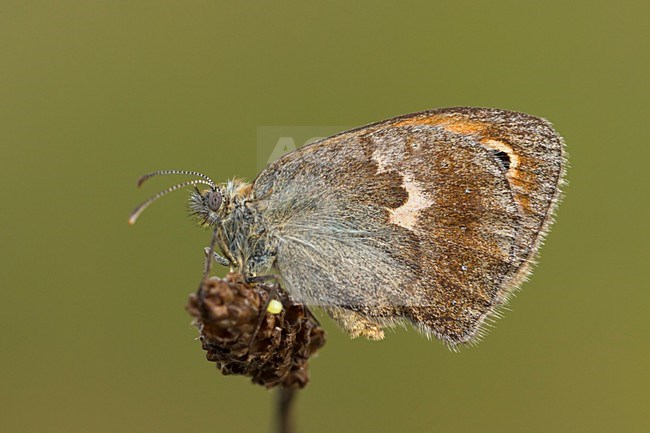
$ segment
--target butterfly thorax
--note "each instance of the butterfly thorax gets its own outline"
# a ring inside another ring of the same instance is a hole
[[[197,218],[200,225],[208,227],[215,227],[217,231],[217,244],[222,253],[230,262],[233,268],[246,275],[253,276],[268,273],[273,265],[276,256],[277,242],[266,227],[261,217],[252,202],[250,184],[237,179],[233,179],[215,189],[192,193],[190,200],[190,209]],[[210,195],[219,194],[220,204],[216,210],[209,205]]]

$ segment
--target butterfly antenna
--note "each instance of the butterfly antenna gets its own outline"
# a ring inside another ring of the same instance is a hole
[[[203,184],[213,187],[215,187],[214,182],[200,179],[196,179],[198,180],[187,181],[170,187],[162,191],[151,197],[147,200],[138,206],[131,214],[129,218],[129,224],[134,225],[137,219],[147,207],[160,198],[169,193],[184,187],[192,185]]]
[[[153,177],[160,175],[192,175],[197,176],[209,182],[209,186],[215,187],[216,185],[214,181],[206,175],[195,171],[177,170],[159,170],[146,174],[139,178],[137,185],[139,187],[147,180]]]

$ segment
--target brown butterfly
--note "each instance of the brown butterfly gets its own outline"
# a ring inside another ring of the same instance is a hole
[[[208,190],[191,192],[190,207],[202,226],[214,227],[221,254],[217,260],[248,276],[275,276],[296,301],[321,307],[353,336],[383,339],[383,327],[409,322],[425,334],[436,336],[451,345],[473,341],[481,332],[483,326],[529,274],[558,202],[565,168],[564,141],[545,120],[522,113],[484,108],[446,108],[401,116],[334,135],[287,154],[263,170],[251,184],[236,179],[220,185],[200,173],[174,170],[158,171],[142,177],[140,182],[159,174],[192,174],[200,178],[170,187],[139,206],[130,217],[132,224],[148,205],[166,193],[188,185],[207,184]]]

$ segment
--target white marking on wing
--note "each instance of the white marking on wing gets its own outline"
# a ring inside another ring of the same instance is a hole
[[[377,174],[380,174],[387,171],[391,161],[388,155],[379,148],[373,152],[372,156],[372,160],[378,165]]]
[[[403,186],[408,194],[407,202],[398,208],[390,210],[390,217],[389,222],[398,225],[412,231],[418,220],[420,211],[432,206],[434,202],[424,194],[423,190],[416,181],[405,175],[404,176]]]

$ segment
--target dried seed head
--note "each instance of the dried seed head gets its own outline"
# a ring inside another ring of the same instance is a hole
[[[213,277],[206,280],[198,292],[190,296],[187,310],[195,319],[195,323],[199,330],[203,349],[207,351],[206,359],[216,363],[221,372],[226,375],[235,374],[249,376],[253,382],[269,388],[279,385],[290,388],[303,388],[308,382],[307,360],[325,343],[325,334],[306,307],[292,303],[289,298],[281,289],[277,289],[283,309],[275,314],[268,311],[269,297],[269,288],[259,284],[247,284],[240,274],[231,273],[224,279]]]

